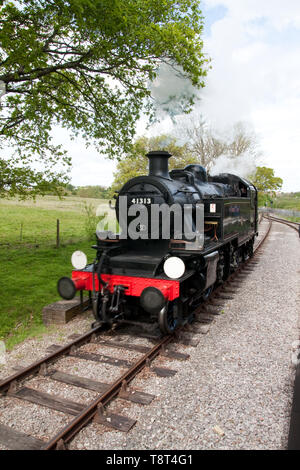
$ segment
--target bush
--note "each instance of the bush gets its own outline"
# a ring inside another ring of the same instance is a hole
[[[105,215],[97,216],[96,213],[95,209],[92,204],[88,204],[85,200],[83,207],[83,209],[85,217],[85,222],[84,222],[86,234],[89,239],[93,239],[95,236],[97,224],[101,221],[104,216]]]

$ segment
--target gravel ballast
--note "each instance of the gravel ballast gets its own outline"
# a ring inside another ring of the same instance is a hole
[[[172,368],[178,371],[174,377],[168,378],[157,377],[152,371],[145,370],[133,381],[132,386],[156,396],[155,400],[148,406],[133,404],[117,398],[108,409],[138,420],[136,424],[127,435],[94,423],[88,426],[71,442],[71,449],[262,449],[286,449],[295,370],[291,360],[294,341],[298,340],[300,249],[300,241],[296,233],[287,227],[273,222],[273,228],[256,268],[241,284],[233,299],[226,301],[221,315],[217,316],[207,335],[199,335],[200,342],[196,348],[174,344],[173,349],[190,354],[190,358],[183,362],[159,358],[155,361],[155,365]],[[43,439],[57,431],[62,421],[65,425],[71,416],[63,418],[61,413],[46,409],[39,411],[37,406],[28,403],[23,407],[17,399],[7,398],[1,400],[0,411],[0,422]],[[39,339],[26,341],[7,355],[7,365],[0,368],[2,378],[12,373],[16,365],[27,365],[45,354],[45,350],[51,343],[62,344],[67,342],[67,336],[73,333],[82,333],[90,327],[91,315],[85,315]],[[120,374],[121,368],[84,361],[76,362],[75,358],[68,357],[60,360],[54,368],[102,381],[112,381]],[[28,386],[57,394],[85,404],[94,398],[95,393],[62,384],[55,388],[50,379],[38,377],[31,380]],[[138,354],[123,350],[106,350],[94,345],[87,345],[85,351],[96,352],[98,347],[104,354],[132,361]],[[265,230],[267,222],[262,222],[261,231]],[[34,406],[34,418],[28,412]],[[20,412],[23,408],[24,412],[20,421]],[[149,345],[144,339],[141,344]]]

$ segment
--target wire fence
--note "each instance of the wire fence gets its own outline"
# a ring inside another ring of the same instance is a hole
[[[50,197],[41,198],[34,202],[13,200],[6,201],[0,199],[0,247],[3,251],[6,247],[10,248],[29,247],[59,247],[68,244],[91,240],[95,241],[95,233],[99,222],[107,215],[107,220],[111,221],[115,220],[115,211],[109,207],[109,200],[70,198],[68,197],[63,200],[48,196]]]
[[[300,211],[284,209],[270,208],[260,208],[261,213],[262,212],[266,212],[288,217],[300,217]]]
[[[0,248],[17,248],[26,247],[30,248],[39,247],[53,247],[60,248],[60,246],[86,240],[93,238],[93,234],[88,234],[84,226],[80,226],[75,228],[70,227],[70,224],[65,224],[60,219],[56,219],[57,220],[50,224],[48,223],[46,227],[37,226],[29,221],[22,221],[9,227],[9,231],[1,234]]]

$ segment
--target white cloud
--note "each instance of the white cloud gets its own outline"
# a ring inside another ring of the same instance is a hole
[[[300,0],[224,0],[203,0],[209,17],[211,8],[221,6],[227,8],[223,18],[212,23],[209,31],[204,39],[205,51],[212,57],[212,68],[206,80],[206,86],[200,94],[201,100],[196,108],[196,113],[202,113],[220,128],[225,129],[237,121],[249,121],[261,140],[261,145],[264,155],[262,163],[275,169],[276,175],[284,177],[284,190],[300,190],[300,59]],[[85,149],[84,142],[78,139],[75,143],[67,144],[74,161],[72,175],[74,184],[104,184],[108,185],[112,182],[115,163],[101,158],[93,148]],[[174,129],[171,119],[167,118],[160,123],[152,126],[148,132],[153,135]],[[141,120],[137,125],[138,135],[146,132],[145,121]],[[182,121],[178,119],[177,134]]]
[[[261,139],[261,145],[264,156],[264,164],[275,169],[278,176],[282,177],[285,183],[284,187],[288,190],[300,190],[300,136],[299,131],[300,121],[299,116],[300,102],[300,98],[297,100],[287,100],[277,107],[277,111],[275,114],[273,106],[258,109],[254,112],[252,117],[259,130]]]
[[[264,163],[274,168],[276,173],[284,178],[284,190],[300,190],[300,140],[298,136],[300,125],[300,29],[300,2],[296,0],[279,1],[275,0],[205,0],[206,7],[225,6],[227,11],[224,17],[213,24],[209,35],[204,42],[207,51],[212,58],[212,68],[207,79],[207,85],[201,94],[202,101],[198,109],[220,128],[238,120],[249,120],[260,137],[264,154]]]
[[[283,2],[282,0],[204,0],[204,4],[208,7],[213,7],[221,5],[228,8],[229,15],[240,23],[258,19],[261,18],[266,18],[279,32],[289,26],[295,26],[299,27],[300,23],[300,4],[298,0],[287,0]]]
[[[84,139],[79,137],[73,140],[68,137],[68,131],[60,128],[55,128],[55,143],[63,144],[63,147],[68,150],[68,154],[72,158],[71,181],[75,186],[98,185],[109,186],[113,180],[113,175],[117,162],[106,159],[104,156],[99,154],[93,145],[86,147]]]

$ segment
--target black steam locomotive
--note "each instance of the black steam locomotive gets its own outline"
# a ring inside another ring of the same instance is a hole
[[[231,174],[209,176],[202,166],[195,164],[189,165],[181,170],[168,171],[168,160],[171,156],[167,151],[149,152],[149,174],[131,179],[125,184],[116,197],[116,213],[119,221],[120,233],[97,231],[96,260],[87,265],[85,255],[75,252],[80,262],[72,273],[72,279],[64,277],[58,281],[58,291],[63,298],[72,299],[78,290],[87,290],[91,293],[94,314],[97,321],[111,323],[121,320],[133,320],[157,323],[164,333],[172,333],[175,328],[188,320],[196,306],[209,296],[215,286],[223,282],[238,265],[253,254],[253,246],[258,227],[257,190],[250,182]],[[143,220],[134,217],[141,208],[147,208]],[[155,217],[150,212],[156,207]]]

